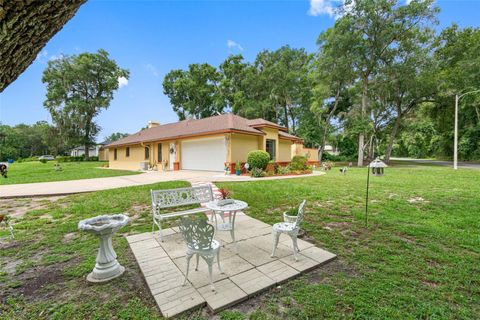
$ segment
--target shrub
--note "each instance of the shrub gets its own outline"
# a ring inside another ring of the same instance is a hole
[[[290,166],[284,166],[286,167],[280,166],[279,165],[277,172],[278,174],[283,175],[290,174],[291,172],[290,168],[288,167]]]
[[[259,150],[255,150],[250,152],[249,152],[247,156],[247,162],[249,165],[249,169],[252,170],[256,168],[260,169],[261,171],[265,170],[270,160],[270,155],[265,151]]]
[[[270,161],[267,165],[265,171],[270,174],[276,174],[278,173],[278,169],[279,165],[273,161]]]
[[[294,171],[299,171],[308,169],[307,160],[308,159],[304,156],[301,156],[297,155],[293,157],[290,164],[290,169]]]
[[[258,168],[255,168],[251,170],[251,176],[254,177],[265,177],[266,174],[265,173],[262,169]]]
[[[97,156],[90,156],[88,161],[99,161],[99,157]]]
[[[47,163],[47,159],[43,159],[43,158],[39,160],[40,162],[44,164]]]
[[[60,163],[65,162],[69,162],[69,158],[71,157],[65,156],[57,156],[56,159],[56,161]]]
[[[286,211],[285,212],[286,215],[293,216],[297,216],[298,214],[299,207],[298,209],[298,207],[294,207],[292,208],[291,208]]]
[[[29,162],[38,161],[38,157],[29,157],[27,158],[22,158],[24,159],[20,158],[16,161],[18,162]]]
[[[327,152],[324,152],[322,155],[322,161],[326,161],[341,162],[347,162],[353,159],[350,157],[342,155],[333,155]]]

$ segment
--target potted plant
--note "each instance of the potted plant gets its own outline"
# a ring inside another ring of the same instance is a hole
[[[224,188],[220,188],[219,190],[221,199],[217,201],[217,204],[221,206],[234,203],[234,200],[230,198],[231,196],[231,192]]]
[[[239,161],[237,161],[235,167],[237,177],[238,176],[242,175],[241,174],[241,165]]]
[[[295,223],[297,219],[298,212],[298,208],[296,207],[295,207],[288,210],[283,213],[284,222],[291,223]]]

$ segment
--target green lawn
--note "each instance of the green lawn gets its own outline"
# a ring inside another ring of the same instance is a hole
[[[336,168],[324,176],[284,180],[218,184],[233,191],[233,197],[249,202],[249,214],[268,223],[280,222],[282,211],[307,199],[307,214],[303,227],[306,232],[304,238],[338,255],[338,259],[325,266],[221,314],[221,319],[295,319],[348,318],[385,319],[389,318],[470,319],[480,318],[480,221],[478,217],[480,205],[480,171],[468,170],[455,171],[442,167],[411,166],[399,168],[387,168],[385,177],[371,177],[370,211],[369,228],[364,226],[365,169],[352,169],[343,177]],[[9,319],[39,318],[70,319],[147,319],[160,317],[127,244],[120,234],[113,241],[120,261],[129,270],[123,277],[104,285],[88,285],[84,279],[94,264],[97,241],[93,236],[77,232],[78,220],[98,214],[127,212],[134,217],[134,223],[121,231],[125,233],[145,232],[151,229],[151,213],[149,205],[149,185],[65,197],[40,209],[32,210],[14,221],[18,241],[11,246],[4,245],[0,252],[0,301],[0,318]],[[184,187],[185,181],[156,184],[154,188]],[[190,319],[204,319],[210,316],[199,310],[184,316]]]
[[[8,171],[8,178],[0,177],[0,185],[30,183],[39,182],[60,181],[95,178],[107,177],[138,174],[138,172],[107,169],[99,168],[108,162],[72,162],[60,163],[62,170],[60,171],[55,170],[54,165],[55,161],[50,161],[46,163],[42,163],[37,161],[38,162],[32,162],[14,163],[9,166]]]

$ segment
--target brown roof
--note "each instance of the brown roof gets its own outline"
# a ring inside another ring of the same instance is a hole
[[[199,135],[204,135],[228,132],[237,132],[256,135],[265,135],[265,133],[254,127],[270,126],[279,128],[281,130],[284,128],[272,122],[262,119],[257,119],[251,120],[229,113],[220,115],[207,118],[192,120],[184,120],[179,122],[166,124],[143,130],[119,140],[113,142],[104,147],[110,147],[123,145],[138,144],[138,143],[174,139]],[[282,131],[279,131],[280,138],[292,140],[296,141],[301,139]]]
[[[286,139],[296,141],[302,141],[302,139],[293,135],[290,134],[286,132],[280,131],[277,133],[279,134],[279,138],[284,139]]]
[[[283,131],[287,131],[287,128],[261,118],[257,118],[257,119],[248,120],[248,124],[253,127],[262,127],[266,126],[269,127],[273,127],[278,128],[278,129]]]
[[[168,140],[197,135],[218,133],[227,132],[240,132],[257,135],[264,135],[263,132],[252,127],[248,124],[248,119],[228,113],[212,117],[194,120],[184,120],[179,122],[167,124],[143,130],[124,138],[111,143],[107,147],[122,145],[137,144],[137,143],[162,140]]]

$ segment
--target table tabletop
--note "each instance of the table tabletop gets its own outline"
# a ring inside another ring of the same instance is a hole
[[[217,211],[228,212],[232,211],[233,212],[237,211],[242,210],[248,207],[248,205],[246,202],[239,200],[234,200],[234,203],[223,205],[219,205],[217,201],[215,200],[205,204],[206,207],[212,210]]]

